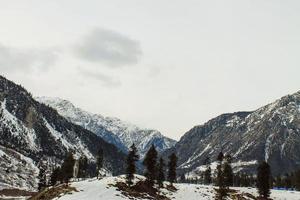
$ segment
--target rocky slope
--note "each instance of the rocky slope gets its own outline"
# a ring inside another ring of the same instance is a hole
[[[41,97],[36,97],[37,100],[54,108],[58,111],[58,113],[70,120],[70,121],[87,129],[93,132],[108,142],[114,144],[125,152],[127,151],[130,146],[135,143],[142,158],[153,143],[159,153],[175,145],[176,141],[166,137],[156,130],[142,129],[132,124],[123,121],[117,118],[108,117],[104,117],[98,114],[93,114],[76,107],[70,102],[59,98]]]
[[[226,154],[230,154],[233,158],[233,164],[236,171],[242,170],[247,171],[254,172],[259,161],[264,160],[270,164],[274,175],[290,172],[300,167],[300,91],[292,95],[288,95],[272,103],[258,109],[252,112],[240,112],[221,115],[213,119],[202,125],[196,126],[187,132],[173,148],[165,152],[167,154],[173,151],[177,152],[179,159],[179,170],[186,172],[201,170],[204,162],[205,158],[210,157],[212,161],[216,160],[217,155],[221,150]]]
[[[37,166],[39,162],[45,161],[53,165],[54,163],[58,164],[62,162],[68,152],[73,151],[77,157],[81,155],[87,156],[91,161],[95,160],[94,156],[100,147],[103,148],[105,157],[105,167],[115,174],[123,173],[125,155],[117,148],[113,145],[108,143],[93,133],[79,126],[72,123],[61,116],[52,108],[38,102],[32,98],[31,94],[27,92],[24,88],[0,76],[0,162],[0,184],[28,189],[32,189],[36,188],[36,177],[38,173]]]

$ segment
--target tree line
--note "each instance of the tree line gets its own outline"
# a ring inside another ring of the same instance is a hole
[[[230,187],[257,187],[260,199],[268,199],[270,196],[270,189],[274,187],[287,189],[291,188],[300,190],[300,170],[293,173],[287,174],[273,178],[271,174],[271,169],[268,163],[264,161],[260,162],[257,168],[257,172],[254,176],[243,172],[234,173],[232,167],[232,158],[229,154],[225,155],[221,151],[216,159],[217,165],[213,175],[210,159],[207,157],[204,162],[205,170],[201,173],[199,177],[192,178],[186,177],[183,173],[178,180],[176,171],[178,158],[174,152],[168,156],[167,163],[163,157],[158,157],[158,153],[153,144],[146,154],[142,162],[144,169],[143,173],[146,179],[146,183],[152,187],[156,184],[160,187],[164,187],[164,181],[168,180],[171,186],[175,182],[203,184],[211,185],[212,184],[217,186],[216,199],[222,200],[229,196]],[[58,183],[69,183],[70,179],[75,177],[80,178],[95,177],[99,178],[101,176],[100,171],[103,167],[103,159],[104,161],[103,149],[100,148],[96,156],[96,163],[90,162],[85,156],[81,156],[78,161],[75,160],[72,152],[68,153],[65,159],[60,167],[56,167],[53,171],[48,182],[45,168],[40,167],[39,178],[39,190],[51,185],[55,185]],[[134,185],[135,174],[137,173],[137,169],[136,165],[139,160],[139,155],[134,143],[130,148],[126,160],[126,183],[130,186]]]
[[[80,179],[94,177],[96,176],[98,178],[100,175],[100,171],[103,167],[103,163],[104,157],[102,148],[99,148],[98,152],[96,156],[96,163],[89,161],[86,156],[82,156],[76,161],[74,157],[74,153],[69,152],[64,160],[60,166],[56,166],[52,171],[49,178],[48,176],[46,166],[41,164],[39,167],[39,172],[38,179],[39,177],[38,189],[39,191],[49,186],[53,186],[59,183],[64,183],[68,184],[71,178],[76,178]]]
[[[103,169],[103,163],[104,157],[103,150],[101,147],[98,151],[96,158],[96,163],[90,162],[86,156],[82,156],[77,160],[75,160],[73,152],[69,152],[64,160],[60,166],[55,167],[49,177],[47,173],[46,167],[42,165],[39,166],[39,172],[38,179],[39,177],[38,189],[41,190],[49,186],[53,186],[59,183],[64,183],[68,184],[71,178],[81,178],[96,177],[98,178],[104,174],[101,174],[101,169]],[[172,184],[177,181],[176,169],[177,161],[177,157],[174,153],[170,155],[168,163],[166,163],[162,157],[158,159],[158,153],[153,144],[145,156],[145,157],[142,163],[145,168],[144,174],[146,178],[146,183],[152,186],[156,183],[161,187],[163,187],[163,181],[168,180],[172,186]],[[134,175],[137,171],[136,162],[139,161],[139,156],[136,148],[134,144],[130,148],[127,157],[126,161],[127,165],[126,170],[126,181],[128,185],[132,185],[134,180]]]
[[[215,199],[220,200],[227,199],[230,191],[230,187],[257,187],[260,199],[268,199],[270,195],[270,190],[271,186],[270,182],[271,178],[271,170],[269,165],[265,162],[261,162],[258,167],[256,175],[249,175],[245,173],[234,173],[232,167],[232,158],[229,154],[225,155],[221,151],[216,158],[217,165],[213,176],[213,171],[212,173],[210,158],[208,157],[204,160],[205,170],[200,174],[200,178],[194,177],[196,178],[186,178],[183,173],[180,178],[180,182],[213,185],[217,186]]]
[[[169,181],[170,185],[177,181],[177,176],[176,172],[177,164],[177,157],[175,153],[172,153],[168,158],[168,162],[167,165],[163,157],[158,158],[158,153],[153,144],[146,154],[144,159],[141,163],[145,166],[144,175],[146,178],[146,183],[152,187],[156,182],[159,187],[164,187],[163,182],[167,180]],[[139,160],[139,156],[134,143],[130,148],[127,158],[126,179],[127,184],[132,187],[134,179],[134,175],[136,172],[136,164]]]

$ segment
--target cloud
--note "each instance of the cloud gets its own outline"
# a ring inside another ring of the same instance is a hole
[[[4,45],[0,43],[0,70],[5,72],[18,71],[38,70],[43,71],[47,70],[49,67],[55,63],[57,59],[57,55],[55,51],[52,49],[21,49]]]
[[[82,67],[78,67],[78,70],[81,75],[86,76],[93,79],[101,82],[103,86],[110,87],[117,87],[121,86],[121,81],[113,77],[103,74],[103,73],[91,71],[83,68]]]
[[[125,65],[129,65],[136,64],[139,60],[142,54],[141,46],[139,42],[130,38],[127,36],[117,32],[105,29],[97,28],[84,37],[82,39],[75,47],[74,51],[75,55],[82,59],[92,62],[97,63],[102,63],[108,66],[113,67],[121,67]]]

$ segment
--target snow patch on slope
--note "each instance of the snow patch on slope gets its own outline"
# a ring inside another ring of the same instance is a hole
[[[108,142],[113,144],[119,147],[122,151],[127,151],[134,142],[142,158],[148,150],[153,143],[159,153],[175,145],[176,141],[166,137],[162,135],[159,131],[148,129],[142,129],[133,124],[119,119],[114,117],[104,117],[98,114],[93,114],[76,107],[70,102],[59,98],[41,97],[35,98],[40,102],[48,105],[52,107],[58,111],[58,113],[65,117],[72,122],[85,128],[93,132]]]
[[[3,116],[0,115],[0,128],[3,127],[8,128],[12,134],[12,135],[17,137],[22,133],[24,133],[26,142],[31,148],[33,151],[37,151],[38,149],[37,145],[36,144],[36,135],[34,130],[27,127],[22,122],[9,112],[6,108],[6,100],[5,98],[3,102],[1,102],[0,110],[0,114]]]
[[[78,151],[79,151],[89,159],[93,159],[94,157],[87,148],[85,148],[80,140],[78,140],[76,144],[72,144],[65,139],[62,133],[61,133],[57,131],[49,124],[45,118],[43,118],[45,125],[55,139],[61,141],[61,142],[65,148],[66,147],[69,150],[74,150],[76,149],[74,157],[77,159],[78,158],[81,156]]]
[[[1,146],[0,147],[0,182],[3,188],[18,188],[23,190],[34,191],[37,186],[38,181],[36,177],[38,176],[39,170],[36,166],[32,159],[21,154],[11,149]]]

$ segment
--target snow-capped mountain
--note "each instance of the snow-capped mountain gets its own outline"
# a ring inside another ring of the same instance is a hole
[[[174,147],[166,152],[176,151],[179,158],[179,169],[186,172],[201,170],[205,159],[209,157],[212,162],[216,160],[217,155],[221,151],[226,154],[230,154],[233,158],[233,164],[236,171],[243,170],[254,172],[259,161],[266,160],[271,166],[273,174],[276,175],[294,171],[300,167],[300,91],[292,95],[287,95],[276,101],[252,112],[239,112],[221,115],[213,119],[202,125],[196,126],[186,133]]]
[[[83,127],[88,130],[93,132],[108,142],[116,145],[122,150],[123,150],[125,153],[134,142],[139,152],[141,157],[143,157],[150,147],[153,144],[159,152],[161,152],[175,145],[176,141],[166,137],[162,135],[159,131],[147,129],[142,129],[130,123],[121,120],[117,118],[109,117],[104,117],[99,114],[93,114],[76,107],[70,102],[59,98],[43,97],[37,97],[36,100],[52,107],[56,109],[58,113],[68,119],[72,122]]]
[[[108,143],[93,133],[79,126],[72,123],[61,116],[52,108],[38,102],[33,99],[31,95],[22,87],[0,76],[0,183],[3,185],[31,190],[37,187],[38,164],[44,161],[54,166],[54,163],[60,164],[68,152],[73,151],[77,157],[84,155],[91,161],[95,161],[94,157],[101,146],[103,150],[105,159],[104,163],[106,168],[115,174],[123,173],[125,156],[118,148],[113,145]]]

